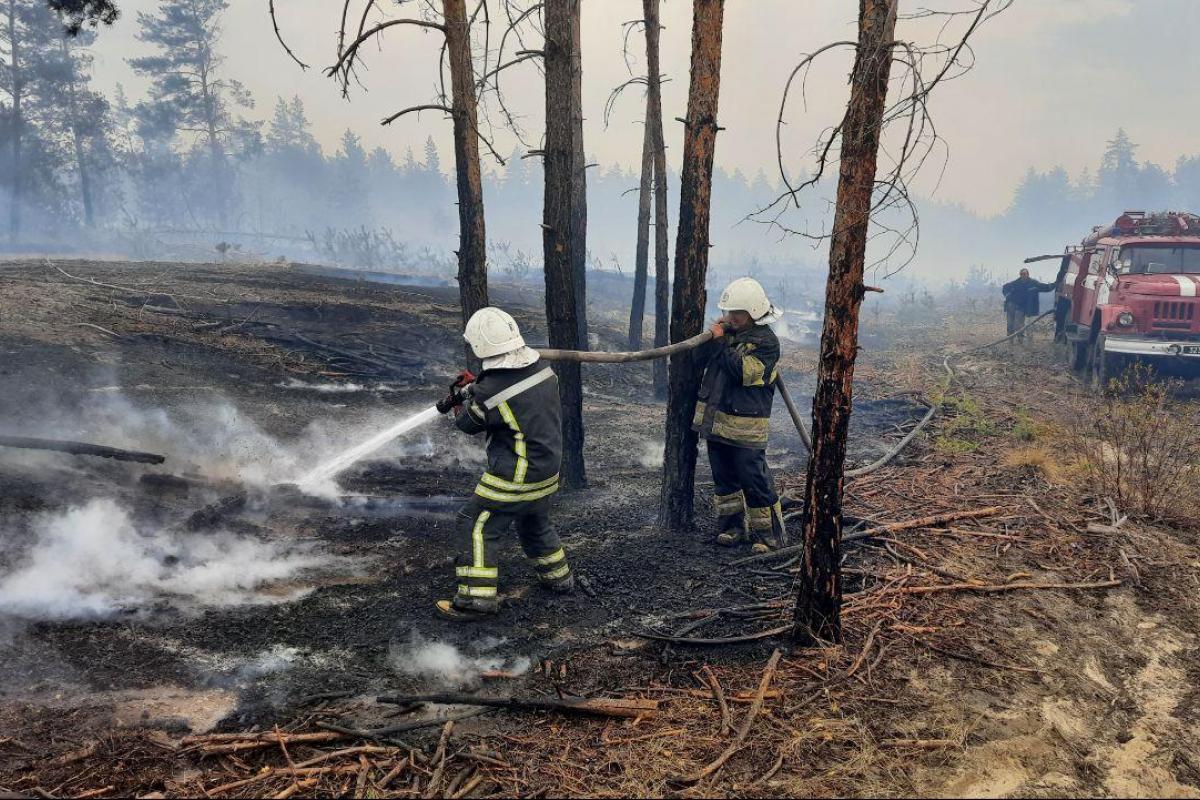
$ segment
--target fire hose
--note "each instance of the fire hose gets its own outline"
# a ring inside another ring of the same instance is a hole
[[[541,349],[537,351],[542,359],[549,361],[562,361],[586,363],[629,363],[659,359],[694,349],[712,340],[714,334],[707,330],[695,336],[676,343],[641,351],[621,352],[579,351],[552,349]],[[782,378],[777,378],[776,384],[794,425],[807,451],[812,452],[811,439],[800,414]]]
[[[642,351],[621,352],[573,351],[568,350],[546,349],[538,351],[542,358],[549,361],[571,361],[585,363],[628,363],[658,359],[699,347],[714,338],[710,331],[705,331],[695,336],[677,343]],[[885,466],[901,453],[934,418],[940,405],[926,401],[928,410],[919,422],[894,446],[874,462],[854,469],[846,470],[844,476],[848,478],[867,475]],[[947,354],[943,360],[943,366],[949,376],[953,378],[954,371],[950,363],[953,358],[989,349],[1012,340],[1053,314],[1052,310],[1040,315],[1017,331],[993,342],[957,353]],[[811,437],[804,425],[802,417],[784,381],[779,377],[776,383],[789,415],[807,451],[811,453],[812,449]]]

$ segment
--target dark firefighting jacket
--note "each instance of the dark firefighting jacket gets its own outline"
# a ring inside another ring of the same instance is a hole
[[[1035,316],[1039,314],[1040,308],[1039,293],[1047,292],[1056,288],[1054,283],[1043,283],[1030,278],[1018,278],[1002,286],[1006,310],[1011,306],[1027,316]]]
[[[515,503],[529,502],[549,496],[558,490],[562,451],[561,412],[557,377],[544,362],[539,361],[525,368],[485,370],[469,388],[463,409],[456,419],[457,428],[469,434],[486,433],[488,468],[475,491],[476,496],[490,505],[505,507]]]
[[[697,365],[705,367],[692,427],[702,438],[747,448],[766,449],[780,350],[777,336],[768,325],[757,325],[743,332],[730,333],[699,348],[696,355]]]

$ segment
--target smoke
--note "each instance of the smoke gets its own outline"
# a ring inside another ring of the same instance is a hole
[[[262,589],[329,562],[328,558],[297,542],[279,543],[225,533],[186,534],[140,529],[126,510],[110,499],[102,499],[34,520],[34,542],[22,553],[3,553],[2,562],[15,565],[0,575],[0,613],[36,620],[54,620],[105,617],[164,603],[185,609],[288,601],[304,594],[305,590],[263,596]],[[10,531],[2,531],[4,541],[15,541]]]
[[[656,470],[661,469],[664,465],[664,453],[665,447],[664,443],[655,441],[643,441],[641,447],[641,452],[638,458],[639,464],[644,468],[650,470]]]
[[[378,408],[339,417],[326,416],[309,423],[295,437],[285,441],[270,434],[228,400],[217,398],[170,408],[137,405],[117,391],[90,394],[78,408],[55,407],[52,401],[23,404],[39,406],[37,418],[12,424],[24,424],[30,435],[85,440],[115,447],[163,454],[174,474],[195,474],[211,481],[228,481],[261,488],[298,481],[319,465],[414,413],[409,408]],[[429,455],[442,451],[430,436],[431,425],[391,442],[370,457],[374,459]],[[339,494],[336,479],[325,482],[312,493],[331,498]],[[455,455],[464,460],[467,453],[456,448]],[[7,464],[14,457],[6,452],[1,455]],[[337,391],[352,391],[353,387],[342,384]],[[322,385],[311,385],[321,391],[334,391]]]
[[[314,391],[320,393],[355,393],[367,390],[367,386],[350,382],[342,383],[310,383],[293,378],[285,382],[277,384],[278,388]]]
[[[452,644],[438,641],[429,641],[414,632],[407,644],[392,643],[389,653],[389,662],[396,671],[402,674],[425,678],[449,686],[464,686],[476,683],[485,671],[501,671],[513,675],[523,675],[531,666],[530,658],[522,656],[510,659],[487,653],[503,644],[503,640],[488,637],[476,643],[475,649],[481,652],[478,656],[468,656]]]

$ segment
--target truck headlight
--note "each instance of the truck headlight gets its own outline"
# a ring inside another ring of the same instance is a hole
[[[1134,318],[1131,312],[1121,312],[1117,317],[1117,321],[1120,326],[1127,327],[1132,326],[1134,322]]]

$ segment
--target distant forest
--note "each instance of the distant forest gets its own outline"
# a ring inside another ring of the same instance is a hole
[[[346,130],[334,152],[326,152],[314,138],[301,98],[273,98],[263,106],[226,69],[221,55],[220,20],[226,0],[162,0],[155,14],[137,14],[143,51],[128,61],[151,84],[145,97],[131,98],[119,87],[109,96],[92,85],[92,47],[103,29],[64,36],[64,20],[41,0],[3,0],[0,4],[0,228],[0,246],[11,253],[68,252],[195,260],[234,256],[324,261],[353,267],[448,277],[453,274],[457,229],[453,181],[431,138],[420,152],[366,151],[354,130]],[[893,280],[904,284],[958,282],[1014,273],[1021,256],[1057,251],[1127,208],[1200,210],[1200,156],[1180,157],[1171,169],[1138,161],[1136,144],[1121,129],[1114,134],[1095,169],[1073,177],[1060,167],[1042,173],[1030,168],[1005,213],[985,218],[960,205],[920,199],[921,238],[914,264]],[[713,194],[713,277],[748,273],[796,286],[799,295],[820,275],[825,254],[803,240],[785,237],[745,217],[780,194],[775,180],[717,170]],[[541,164],[519,151],[484,168],[490,270],[513,279],[537,278],[541,257]],[[627,168],[598,166],[588,170],[588,255],[594,269],[633,271],[638,176]],[[814,198],[812,218],[820,224],[825,205]],[[679,181],[671,174],[667,190],[674,192]]]

